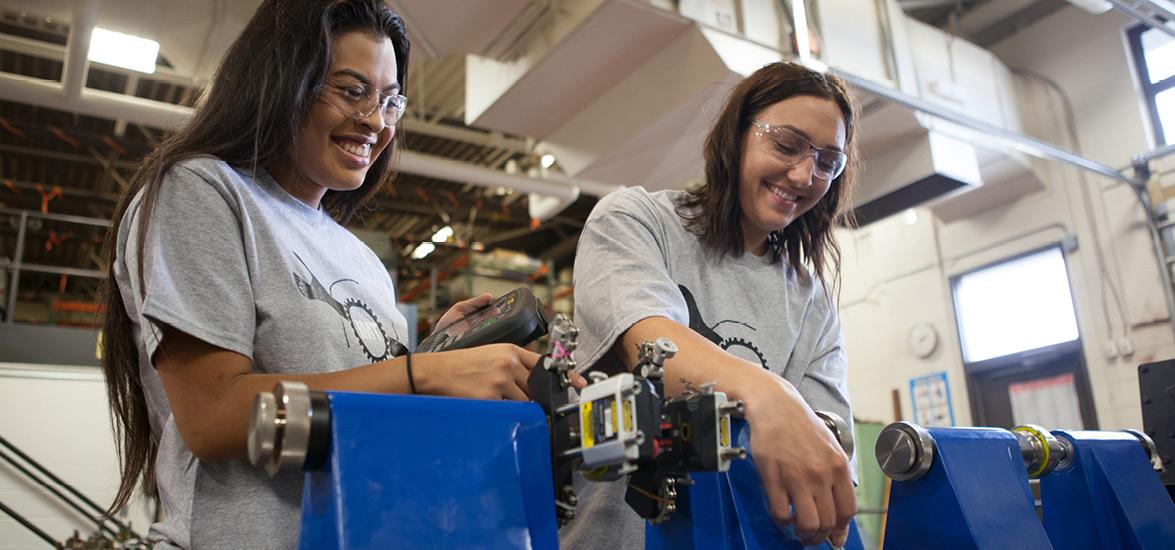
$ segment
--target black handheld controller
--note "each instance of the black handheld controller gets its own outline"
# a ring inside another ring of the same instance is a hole
[[[495,299],[488,305],[430,335],[417,346],[417,353],[436,352],[468,348],[495,343],[509,343],[521,346],[527,345],[548,332],[548,322],[543,313],[543,306],[528,288],[520,287]]]

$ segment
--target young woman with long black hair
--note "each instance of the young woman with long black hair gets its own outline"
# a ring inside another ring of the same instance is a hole
[[[110,270],[106,281],[103,366],[122,459],[122,482],[111,510],[124,506],[142,480],[156,484],[162,503],[162,520],[149,530],[156,547],[293,548],[297,543],[302,475],[286,474],[271,480],[244,460],[251,402],[258,392],[271,390],[277,380],[299,380],[314,389],[430,394],[497,399],[525,399],[526,377],[539,356],[514,346],[500,345],[436,354],[406,355],[407,323],[397,310],[392,280],[374,253],[343,228],[390,176],[398,121],[404,113],[409,44],[402,20],[381,0],[265,0],[229,50],[194,117],[146,158],[120,202],[105,255]],[[437,322],[442,326],[488,302],[486,295],[456,305]]]

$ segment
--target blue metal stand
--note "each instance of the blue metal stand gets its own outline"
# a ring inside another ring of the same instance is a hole
[[[885,543],[887,548],[906,549],[926,548],[977,549],[1014,549],[1037,550],[1053,548],[1036,513],[1026,474],[1026,469],[1016,437],[1006,430],[987,428],[929,428],[934,444],[933,463],[925,475],[917,479],[893,482],[888,509]]]
[[[411,396],[329,393],[332,428],[329,459],[323,470],[305,474],[300,545],[302,549],[423,548],[558,548],[547,423],[542,410],[536,404]]]
[[[646,531],[646,550],[753,550],[763,548],[790,550],[808,548],[829,549],[829,544],[807,547],[800,542],[792,527],[781,528],[776,525],[770,514],[769,504],[754,462],[750,446],[750,431],[745,421],[733,419],[731,425],[735,446],[746,448],[751,456],[733,463],[729,472],[721,473],[697,472],[689,474],[695,483],[687,487],[679,487],[676,510],[664,524],[648,525]],[[862,550],[863,546],[854,521],[850,527],[850,534],[846,549]]]
[[[1071,466],[1060,468],[1041,478],[1042,511],[1045,529],[1055,548],[1076,549],[1175,549],[1175,506],[1153,469],[1137,439],[1129,433],[1118,432],[1052,431],[1055,438],[1069,440],[1074,450]]]

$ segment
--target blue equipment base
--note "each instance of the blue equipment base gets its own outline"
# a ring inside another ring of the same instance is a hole
[[[1127,550],[1175,548],[1175,506],[1150,464],[1137,439],[1131,434],[1120,432],[1062,431],[1052,431],[1055,437],[1071,441],[1076,454],[1071,466],[1044,476],[1041,481],[1042,508],[1044,526],[1055,548],[1076,549],[1114,548]]]
[[[1006,430],[989,428],[929,428],[935,444],[935,456],[930,469],[922,478],[892,483],[885,536],[885,547],[900,549],[934,548],[969,549],[1010,549],[1041,550],[1053,548],[1037,515],[1016,436]]]
[[[558,548],[557,527],[554,512],[547,421],[540,407],[532,403],[332,392],[329,396],[332,426],[330,456],[322,471],[307,473],[304,486],[300,546],[304,549],[423,548]]]
[[[745,550],[768,549],[798,550],[805,548],[830,549],[828,544],[806,547],[800,542],[792,527],[780,528],[772,519],[766,494],[753,459],[749,456],[747,460],[736,460],[727,473],[697,472],[690,474],[695,484],[678,488],[677,509],[665,523],[646,527],[646,549],[687,550]],[[745,420],[732,419],[731,428],[735,445],[750,449],[750,431]],[[855,522],[851,522],[848,542],[844,547],[849,550],[864,550]]]

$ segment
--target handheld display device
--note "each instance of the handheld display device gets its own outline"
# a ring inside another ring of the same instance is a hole
[[[548,323],[542,311],[542,305],[529,288],[521,287],[498,297],[486,306],[432,334],[421,342],[417,348],[418,353],[446,351],[496,343],[507,343],[524,346],[548,332]]]

